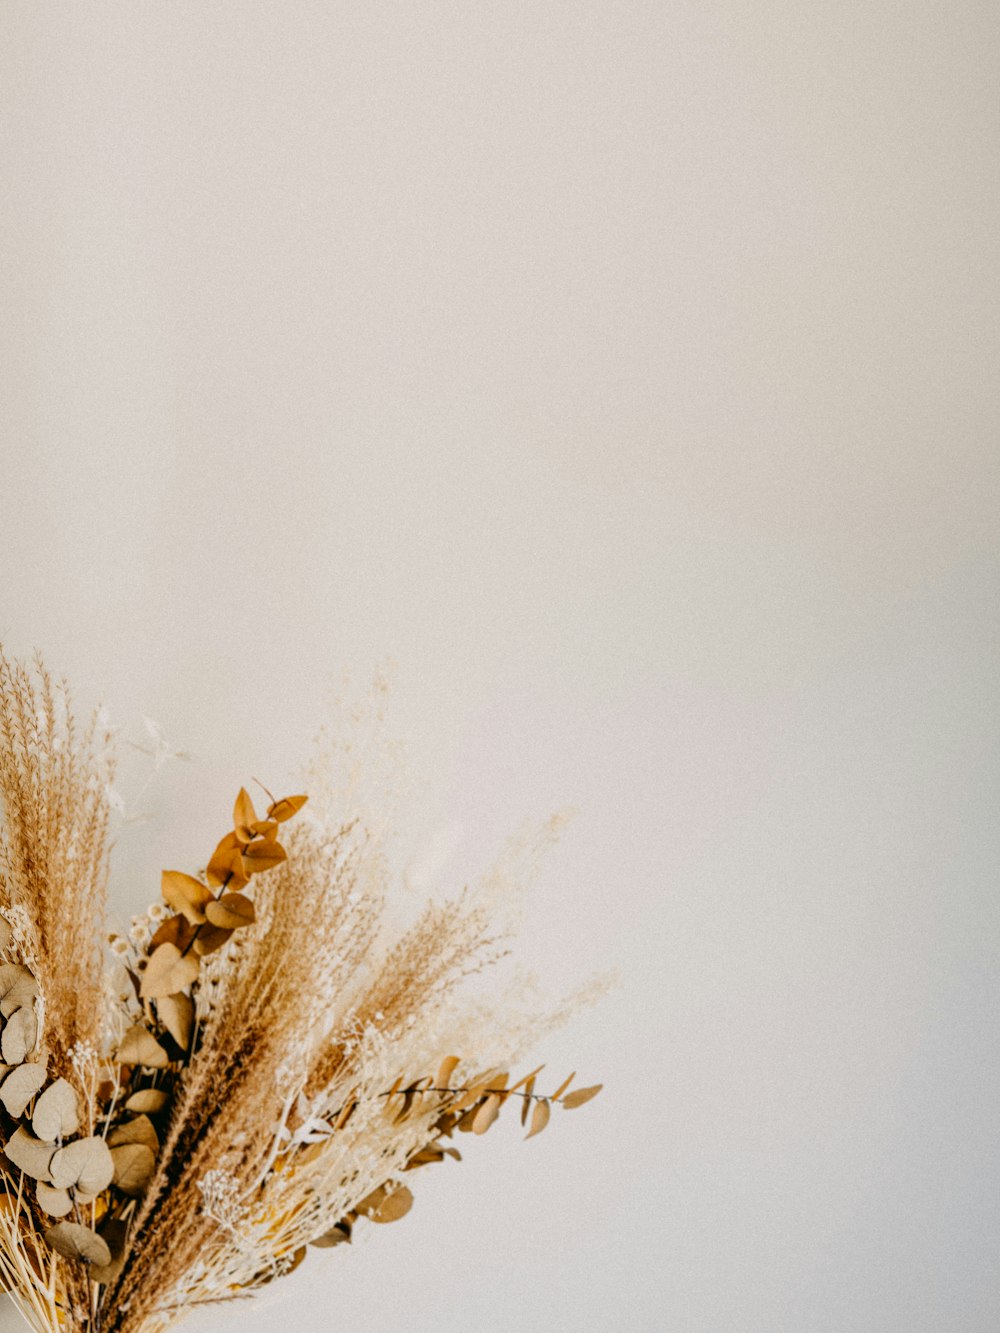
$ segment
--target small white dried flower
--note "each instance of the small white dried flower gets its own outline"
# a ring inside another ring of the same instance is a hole
[[[207,1172],[198,1182],[198,1188],[202,1195],[204,1214],[219,1224],[224,1229],[234,1233],[246,1215],[246,1207],[241,1201],[238,1181],[232,1173],[222,1169],[214,1169]]]
[[[80,1080],[87,1081],[95,1073],[98,1063],[98,1053],[94,1047],[88,1043],[82,1042],[76,1042],[70,1051],[70,1057],[73,1068]]]
[[[131,920],[130,928],[128,933],[129,938],[136,948],[141,949],[145,948],[151,938],[151,933],[147,922],[143,917],[134,916]]]

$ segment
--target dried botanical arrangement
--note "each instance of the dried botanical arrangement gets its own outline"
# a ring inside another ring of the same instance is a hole
[[[378,825],[352,807],[352,787],[332,785],[315,766],[312,796],[267,797],[261,811],[241,788],[229,827],[199,874],[163,870],[161,899],[123,933],[109,935],[105,920],[114,755],[111,732],[99,714],[83,729],[74,719],[66,684],[0,653],[0,1139],[0,1278],[29,1326],[41,1333],[159,1333],[205,1305],[241,1300],[298,1267],[310,1248],[349,1244],[354,1226],[395,1221],[410,1210],[409,1172],[459,1157],[455,1133],[485,1134],[510,1102],[532,1138],[546,1128],[553,1108],[574,1109],[600,1091],[564,1080],[549,1093],[537,1090],[538,1068],[515,1079],[510,1066],[587,993],[540,1019],[463,996],[463,981],[506,952],[486,891],[428,907],[396,938],[386,929],[387,864]],[[486,890],[506,893],[514,855],[498,867]]]

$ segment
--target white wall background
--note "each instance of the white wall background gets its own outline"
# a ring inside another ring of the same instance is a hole
[[[396,658],[395,721],[426,784],[401,832],[400,856],[442,820],[462,822],[458,867],[480,868],[520,820],[575,802],[582,812],[532,903],[526,954],[560,981],[618,964],[624,986],[543,1053],[608,1085],[605,1096],[526,1146],[502,1126],[459,1168],[425,1175],[412,1216],[346,1255],[317,1254],[270,1304],[239,1312],[244,1329],[639,1330],[643,1333],[989,1333],[1000,1325],[997,829],[997,9],[981,0],[466,3],[5,0],[0,13],[0,292],[3,576],[0,633],[14,652],[35,647],[132,730],[145,712],[199,757],[151,790],[152,822],[122,832],[114,891],[122,911],[154,895],[160,865],[197,862],[249,773],[283,781],[324,712],[330,672]]]

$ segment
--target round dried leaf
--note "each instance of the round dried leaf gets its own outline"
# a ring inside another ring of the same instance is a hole
[[[196,979],[200,966],[199,959],[191,953],[182,954],[176,945],[168,942],[159,945],[150,957],[143,975],[140,994],[143,999],[154,999],[163,997],[185,989]]]
[[[204,956],[212,953],[223,947],[228,941],[232,934],[231,929],[209,925],[201,927],[194,943],[194,949],[197,954]]]
[[[164,1068],[170,1063],[166,1052],[144,1026],[137,1024],[128,1030],[124,1036],[116,1057],[119,1063],[129,1065],[138,1065],[148,1068]]]
[[[19,1065],[35,1047],[38,1033],[37,1022],[33,1009],[25,1006],[15,1010],[8,1019],[0,1036],[0,1050],[6,1063]]]
[[[6,1076],[0,1089],[0,1100],[9,1114],[15,1118],[20,1118],[26,1109],[28,1103],[44,1085],[47,1075],[45,1063],[25,1063],[15,1068]]]
[[[248,897],[239,893],[230,893],[222,896],[219,900],[210,902],[205,910],[207,920],[216,926],[226,929],[235,929],[253,924],[256,919],[254,905]]]
[[[164,900],[174,911],[183,914],[192,924],[202,924],[205,919],[205,905],[213,900],[213,894],[209,888],[191,876],[179,871],[163,870],[161,878],[161,890]]]
[[[35,1180],[46,1181],[51,1179],[50,1168],[53,1155],[53,1146],[38,1139],[23,1126],[19,1126],[4,1146],[4,1152],[8,1160],[16,1167]]]
[[[275,867],[287,859],[287,853],[280,843],[273,837],[267,837],[251,843],[243,849],[243,858],[247,872],[252,875]]]
[[[178,913],[162,923],[154,934],[149,945],[149,951],[153,952],[163,943],[169,942],[173,944],[183,953],[188,949],[192,942],[198,927],[186,919],[184,915]]]
[[[79,1101],[76,1091],[65,1079],[59,1078],[46,1089],[37,1100],[32,1117],[32,1128],[40,1139],[50,1141],[60,1138],[67,1138],[79,1129]]]
[[[63,1217],[71,1211],[73,1206],[73,1201],[68,1191],[54,1188],[44,1182],[39,1182],[36,1187],[36,1194],[38,1202],[42,1209],[52,1217]]]
[[[159,1140],[152,1123],[146,1114],[141,1114],[133,1119],[116,1127],[109,1135],[107,1139],[108,1146],[112,1148],[133,1143],[143,1144],[151,1149],[155,1154],[159,1149]]]
[[[26,1006],[30,1007],[34,999],[38,994],[38,987],[33,975],[27,967],[16,963],[6,963],[0,966],[0,1014],[8,1018],[19,1008]]]
[[[112,1149],[110,1155],[112,1159],[114,1172],[113,1181],[117,1188],[131,1197],[139,1197],[149,1185],[155,1168],[155,1158],[150,1148],[140,1143],[129,1143]]]
[[[65,1258],[89,1264],[106,1265],[111,1263],[111,1253],[107,1243],[92,1230],[71,1222],[59,1222],[45,1233],[45,1239],[50,1247]]]
[[[331,1248],[341,1244],[350,1243],[351,1239],[351,1226],[348,1221],[334,1226],[331,1230],[310,1242],[311,1245],[317,1248]]]
[[[179,1046],[186,1050],[190,1042],[194,1024],[195,1008],[192,998],[183,992],[161,998],[156,1003],[157,1015]]]
[[[102,1137],[92,1136],[77,1140],[60,1149],[53,1155],[49,1168],[51,1182],[57,1188],[76,1188],[82,1195],[97,1195],[111,1183],[114,1171],[111,1153]]]
[[[413,1195],[406,1186],[399,1185],[394,1187],[384,1186],[375,1191],[357,1206],[357,1211],[369,1217],[371,1221],[378,1223],[387,1223],[400,1219],[410,1211],[413,1203]]]
[[[135,1092],[125,1101],[125,1108],[133,1112],[153,1114],[160,1112],[167,1105],[169,1098],[167,1093],[160,1089],[149,1088]],[[2,1097],[2,1089],[0,1089],[0,1097]]]

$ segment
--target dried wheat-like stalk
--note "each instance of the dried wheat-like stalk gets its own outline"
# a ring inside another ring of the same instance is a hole
[[[508,1101],[520,1107],[529,1137],[544,1130],[554,1104],[570,1109],[592,1098],[598,1088],[535,1092],[537,1069],[512,1083],[510,1066],[544,1030],[566,1018],[566,1005],[543,1018],[471,998],[462,983],[507,952],[510,928],[496,904],[559,830],[559,819],[509,849],[492,875],[451,903],[430,905],[395,937],[386,924],[390,878],[383,821],[371,814],[355,749],[344,749],[338,777],[310,770],[315,797],[270,798],[262,814],[241,789],[232,822],[201,875],[163,871],[162,898],[127,940],[113,938],[108,973],[102,977],[98,943],[103,921],[110,758],[106,727],[75,730],[64,686],[55,687],[40,663],[34,673],[0,655],[0,790],[4,811],[0,869],[0,1134],[0,1274],[32,1329],[84,1333],[161,1333],[194,1309],[244,1298],[302,1263],[309,1245],[324,1249],[347,1243],[359,1218],[382,1224],[405,1215],[413,1199],[402,1175],[459,1154],[452,1141],[456,1132],[486,1133]]]
[[[105,919],[108,860],[108,791],[114,768],[110,732],[97,713],[82,732],[74,721],[68,685],[54,680],[39,659],[32,670],[8,658],[0,649],[0,795],[4,816],[0,840],[0,904],[17,933],[23,961],[29,961],[47,1005],[46,1046],[55,1070],[66,1074],[74,1044],[96,1045],[102,1014],[102,964],[100,941]]]

